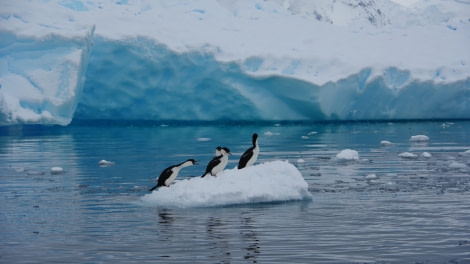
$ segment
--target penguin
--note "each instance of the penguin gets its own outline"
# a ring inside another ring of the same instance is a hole
[[[238,169],[242,169],[249,166],[253,165],[256,161],[258,157],[259,153],[259,147],[258,142],[257,140],[258,136],[255,132],[252,136],[252,144],[253,146],[246,150],[244,153],[241,157],[238,164]]]
[[[220,155],[214,157],[208,164],[205,173],[200,177],[202,178],[208,175],[216,176],[219,172],[223,171],[226,166],[228,162],[228,155],[231,155],[230,150],[226,147],[222,147],[219,151],[217,147],[216,152],[220,151]]]
[[[158,179],[158,181],[157,185],[150,189],[148,191],[152,191],[159,187],[164,186],[165,186],[169,187],[171,184],[175,179],[182,168],[194,165],[197,161],[193,159],[189,159],[184,162],[174,165],[171,166],[162,171]]]

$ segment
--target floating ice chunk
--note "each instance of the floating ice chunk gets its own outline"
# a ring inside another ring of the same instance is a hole
[[[432,156],[432,154],[428,152],[423,152],[421,155],[425,158],[431,158]]]
[[[308,135],[310,136],[318,133],[319,132],[311,131],[313,132],[309,132]]]
[[[410,136],[412,137],[408,140],[411,142],[427,142],[429,141],[429,137],[425,135],[416,135],[414,136]]]
[[[100,160],[98,164],[100,165],[98,166],[102,166],[102,167],[115,165],[115,162],[104,160]]]
[[[310,137],[306,136],[301,136],[302,139],[308,139]]]
[[[297,163],[305,163],[305,160],[300,158],[300,159],[297,160]]]
[[[460,154],[467,156],[467,155],[470,156],[470,150],[468,150],[462,153]]]
[[[61,174],[65,172],[63,168],[61,167],[53,167],[50,169],[50,173],[55,175],[57,174]]]
[[[225,170],[216,177],[210,177],[202,178],[198,177],[182,180],[177,182],[168,188],[161,188],[153,192],[142,197],[141,201],[146,205],[164,207],[204,207],[251,203],[272,202],[311,199],[311,195],[308,191],[308,183],[306,183],[301,174],[295,166],[285,161],[273,161],[244,168],[243,170],[233,169]]]
[[[457,162],[452,162],[449,164],[449,168],[454,169],[466,169],[469,167],[466,164]]]
[[[201,137],[197,139],[197,141],[204,142],[206,142],[212,140],[212,138],[205,137]]]
[[[377,178],[376,174],[372,173],[373,174],[369,174],[364,178],[368,180],[376,179]]]
[[[263,134],[267,136],[280,135],[280,133],[276,132],[267,131]]]
[[[349,149],[344,149],[346,150],[343,150],[336,155],[336,158],[342,160],[358,160],[359,158],[359,154],[357,151]]]
[[[408,152],[404,152],[402,153],[397,155],[400,157],[410,159],[416,159],[418,156],[415,154]]]
[[[389,146],[393,145],[393,143],[389,141],[384,141],[386,140],[380,142],[381,146]]]

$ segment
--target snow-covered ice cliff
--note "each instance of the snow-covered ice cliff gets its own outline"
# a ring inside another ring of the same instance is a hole
[[[406,6],[389,0],[323,1],[294,0],[244,1],[190,0],[170,1],[123,0],[101,1],[61,0],[57,1],[20,1],[3,2],[0,11],[0,124],[34,123],[67,125],[72,119],[149,120],[346,120],[470,118],[470,3],[465,1],[410,0]]]

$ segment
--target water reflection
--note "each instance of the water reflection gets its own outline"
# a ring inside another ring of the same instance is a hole
[[[255,230],[254,221],[251,217],[242,216],[241,223],[241,227],[240,234],[242,238],[243,242],[247,244],[246,251],[244,255],[244,259],[249,260],[253,263],[257,263],[257,259],[260,252],[260,241]]]
[[[207,233],[208,241],[210,241],[210,248],[212,252],[211,257],[210,255],[211,260],[215,261],[219,263],[230,263],[231,257],[230,247],[229,242],[230,239],[225,221],[218,217],[208,217],[206,229]]]

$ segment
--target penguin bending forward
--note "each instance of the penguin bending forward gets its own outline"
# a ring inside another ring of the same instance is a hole
[[[171,184],[176,178],[179,172],[182,168],[194,165],[197,161],[193,159],[189,159],[184,162],[174,165],[171,166],[162,171],[158,179],[157,185],[150,189],[148,191],[152,191],[159,187],[164,186],[165,186],[169,187]]]
[[[252,136],[252,144],[253,146],[246,150],[244,153],[241,157],[238,164],[238,169],[242,169],[249,166],[253,165],[256,161],[258,157],[259,153],[259,147],[258,142],[257,140],[258,136],[255,132]]]
[[[231,155],[230,151],[227,147],[223,147],[223,148],[218,147],[216,150],[216,154],[220,151],[220,155],[214,157],[208,164],[205,173],[200,177],[202,178],[208,175],[216,176],[219,172],[223,171],[226,166],[228,162],[228,155]]]

